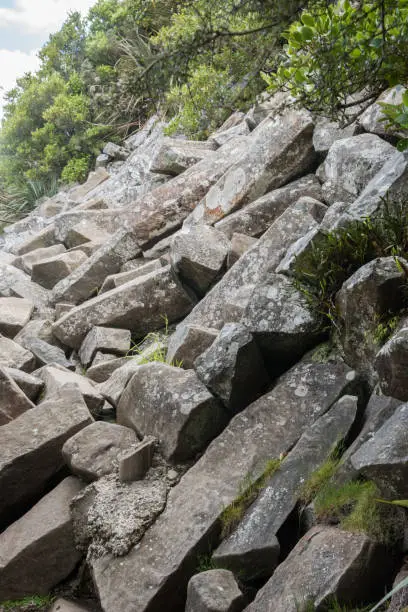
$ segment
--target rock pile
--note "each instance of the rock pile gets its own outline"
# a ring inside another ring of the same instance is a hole
[[[405,511],[376,501],[408,498],[408,418],[406,289],[408,264],[403,257],[372,257],[343,278],[336,295],[336,342],[330,346],[323,305],[313,303],[311,292],[299,278],[299,265],[335,236],[331,232],[382,213],[387,201],[408,198],[408,156],[395,149],[396,136],[380,131],[377,104],[362,116],[360,123],[343,130],[292,106],[280,113],[276,105],[264,103],[247,114],[237,113],[204,144],[163,137],[163,126],[156,117],[121,147],[108,143],[87,182],[43,202],[29,217],[6,228],[0,240],[0,559],[0,602],[53,592],[62,596],[52,604],[52,611],[195,612],[295,612],[374,603],[394,581],[407,548]]]

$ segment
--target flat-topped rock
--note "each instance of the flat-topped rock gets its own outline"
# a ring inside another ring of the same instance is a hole
[[[17,334],[29,321],[34,308],[33,303],[29,300],[23,298],[11,297],[0,297],[0,333],[9,338],[14,338]]]
[[[210,158],[216,148],[216,143],[195,141],[187,141],[169,138],[164,138],[161,145],[152,162],[151,168],[151,172],[153,172],[175,176],[183,172],[203,159]]]
[[[28,274],[31,274],[33,265],[36,264],[45,259],[51,258],[61,254],[67,250],[63,244],[58,244],[47,247],[45,247],[33,250],[26,254],[21,256],[14,264]]]
[[[68,276],[82,264],[87,260],[86,254],[80,250],[62,253],[47,259],[43,259],[32,265],[32,280],[35,282],[48,289],[52,289],[55,285]]]
[[[67,577],[76,568],[81,556],[76,548],[70,511],[70,504],[74,496],[78,494],[83,486],[79,480],[69,476],[36,504],[30,511],[0,534],[0,600],[21,599],[34,593],[40,595],[48,594],[51,589]]]
[[[0,366],[5,366],[23,370],[27,372],[30,372],[35,369],[35,357],[31,352],[25,349],[19,344],[10,339],[0,335]]]
[[[118,329],[95,326],[91,330],[87,335],[79,351],[79,356],[83,364],[88,367],[97,351],[106,352],[124,356],[130,349],[131,343],[131,334],[129,330],[123,329]]]
[[[245,606],[245,599],[232,573],[224,569],[214,569],[194,575],[188,584],[186,608],[184,612],[241,612]]]
[[[76,386],[82,395],[90,411],[97,413],[103,406],[104,402],[104,398],[100,395],[92,382],[84,376],[60,366],[56,364],[50,364],[37,371],[37,375],[45,382],[45,399],[48,400],[54,397],[58,397],[61,387],[68,384]]]
[[[126,557],[117,560],[108,554],[92,562],[93,577],[104,611],[109,612],[119,605],[123,612],[162,612],[164,608],[169,612],[179,611],[184,604],[187,582],[194,573],[199,555],[205,554],[218,542],[220,517],[224,509],[235,500],[248,472],[256,479],[262,474],[268,461],[288,451],[299,438],[304,430],[323,414],[345,393],[356,376],[344,363],[330,363],[324,364],[303,362],[281,377],[272,390],[235,417],[221,434],[212,442],[203,456],[183,477],[179,483],[170,491],[166,508],[138,545]]]
[[[162,259],[155,259],[130,269],[125,270],[126,264],[122,265],[122,272],[106,277],[100,291],[105,292],[120,286],[136,278],[150,273],[163,267],[167,263]]]
[[[170,336],[167,353],[167,362],[173,365],[176,365],[185,369],[193,369],[196,358],[206,351],[214,341],[218,335],[218,330],[206,328],[198,325],[183,325],[178,327],[174,334]]]

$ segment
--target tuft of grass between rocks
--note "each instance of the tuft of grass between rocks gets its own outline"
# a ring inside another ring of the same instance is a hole
[[[357,607],[352,607],[341,605],[335,597],[325,608],[325,612],[369,612],[371,606]],[[315,612],[316,608],[314,602],[309,600],[301,604],[296,604],[297,612]]]
[[[13,601],[9,600],[0,603],[0,612],[46,612],[56,598],[50,595],[41,596],[39,595],[33,595],[22,599]]]

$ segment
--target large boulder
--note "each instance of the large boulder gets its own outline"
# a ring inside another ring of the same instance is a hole
[[[184,290],[172,272],[169,265],[159,270],[138,278],[118,288],[102,294],[69,311],[54,324],[54,334],[65,344],[73,348],[79,348],[85,337],[92,327],[96,325],[129,329],[137,337],[142,337],[148,333],[163,326],[163,317],[166,316],[169,323],[179,320],[190,311],[194,303],[192,298]]]
[[[222,431],[227,422],[227,415],[223,408],[199,380],[192,370],[187,371],[164,364],[154,362],[139,366],[123,394],[117,408],[117,422],[135,430],[141,438],[147,435],[152,435],[159,439],[161,451],[166,459],[176,462],[191,459]]]
[[[59,397],[43,403],[33,410],[29,410],[0,429],[0,443],[2,451],[0,458],[0,486],[2,491],[7,491],[7,495],[0,496],[0,522],[11,515],[21,506],[30,502],[44,490],[51,477],[55,475],[64,465],[61,451],[65,441],[93,420],[77,389],[67,386],[60,389]]]
[[[45,595],[55,586],[70,575],[80,560],[81,555],[76,548],[70,511],[70,504],[74,496],[78,494],[83,486],[79,480],[73,477],[68,477],[36,504],[30,511],[0,534],[0,600],[17,600],[34,594]]]
[[[20,268],[28,274],[31,274],[33,265],[34,265],[45,259],[51,258],[66,252],[66,247],[62,244],[57,244],[55,245],[36,249],[27,253],[16,259],[13,265]]]
[[[224,569],[216,569],[200,573],[192,577],[188,584],[187,595],[187,599],[185,612],[241,612],[245,606],[245,599],[232,573]]]
[[[194,367],[195,360],[205,351],[209,348],[216,338],[219,330],[207,328],[197,325],[182,325],[176,329],[175,333],[170,336],[168,345],[167,356],[167,362],[174,365],[178,365],[186,369],[190,369]]]
[[[80,348],[79,355],[82,363],[87,366],[91,363],[97,351],[106,352],[113,354],[122,355],[126,354],[130,350],[131,340],[131,334],[129,330],[119,329],[114,329],[96,326],[90,330]]]
[[[198,556],[206,554],[218,542],[220,519],[224,509],[238,497],[249,473],[255,481],[261,476],[268,461],[291,449],[304,430],[329,409],[332,404],[353,385],[354,373],[343,363],[321,363],[305,362],[298,365],[280,379],[272,390],[235,417],[218,437],[214,440],[201,458],[169,493],[166,508],[138,545],[126,557],[119,559],[106,555],[91,562],[95,585],[101,600],[102,609],[107,612],[117,608],[142,612],[175,612],[183,609],[187,582],[195,572]]]
[[[262,393],[269,383],[269,378],[257,345],[253,337],[243,325],[235,323],[225,325],[209,348],[196,359],[194,366],[199,378],[223,403],[229,412],[233,414],[241,410]]]
[[[356,605],[367,600],[371,601],[380,591],[385,581],[384,568],[384,549],[369,539],[364,533],[351,533],[331,527],[317,526],[307,533],[298,543],[291,553],[277,569],[272,577],[258,593],[254,602],[246,608],[246,612],[294,612],[305,609],[309,605],[318,610],[323,609],[335,599],[341,605]]]
[[[331,146],[326,159],[319,173],[319,177],[323,182],[322,192],[325,200],[330,204],[340,201],[353,202],[361,193],[369,182],[384,165],[389,160],[397,153],[394,147],[377,136],[369,134],[362,134],[349,138],[338,140]]]
[[[382,93],[377,100],[364,111],[358,120],[359,125],[367,132],[373,133],[386,139],[391,139],[395,140],[401,138],[408,138],[408,130],[399,130],[393,126],[389,126],[383,111],[382,103],[397,105],[402,103],[402,97],[406,89],[399,85]]]
[[[283,115],[268,116],[254,131],[249,138],[249,146],[244,156],[227,170],[220,180],[214,185],[185,222],[186,226],[201,223],[213,224],[237,209],[255,200],[269,191],[278,188],[304,173],[314,164],[314,153],[312,141],[313,123],[310,114],[305,111],[290,110]]]
[[[203,159],[210,159],[216,147],[215,143],[195,141],[186,141],[177,139],[165,138],[163,141],[152,162],[151,171],[163,174],[168,174],[174,176],[183,172]]]
[[[35,406],[20,388],[9,374],[6,368],[0,366],[0,426],[5,424],[19,416],[27,410],[34,408]]]
[[[378,377],[381,390],[386,394],[404,401],[408,401],[408,383],[406,375],[408,364],[408,327],[404,326],[395,333],[384,345],[379,351],[375,360],[375,367]]]
[[[85,262],[87,258],[86,254],[80,250],[64,253],[39,261],[32,266],[32,280],[35,282],[48,289],[52,289],[55,285],[68,276]]]
[[[46,366],[37,371],[38,376],[45,382],[45,390],[44,399],[47,401],[59,396],[60,389],[66,385],[75,385],[82,395],[90,411],[97,414],[102,409],[104,402],[103,396],[99,394],[92,381],[77,373],[69,370],[54,363]]]
[[[4,297],[0,299],[0,332],[9,338],[14,338],[21,329],[27,324],[30,319],[34,306],[31,301],[23,298],[13,297]]]

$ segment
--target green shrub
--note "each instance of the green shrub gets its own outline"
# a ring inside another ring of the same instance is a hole
[[[391,104],[381,103],[382,108],[388,127],[396,131],[408,131],[408,90],[406,90],[402,96],[402,102],[399,104]],[[401,138],[397,145],[399,150],[404,152],[408,147],[408,137],[404,138]]]

